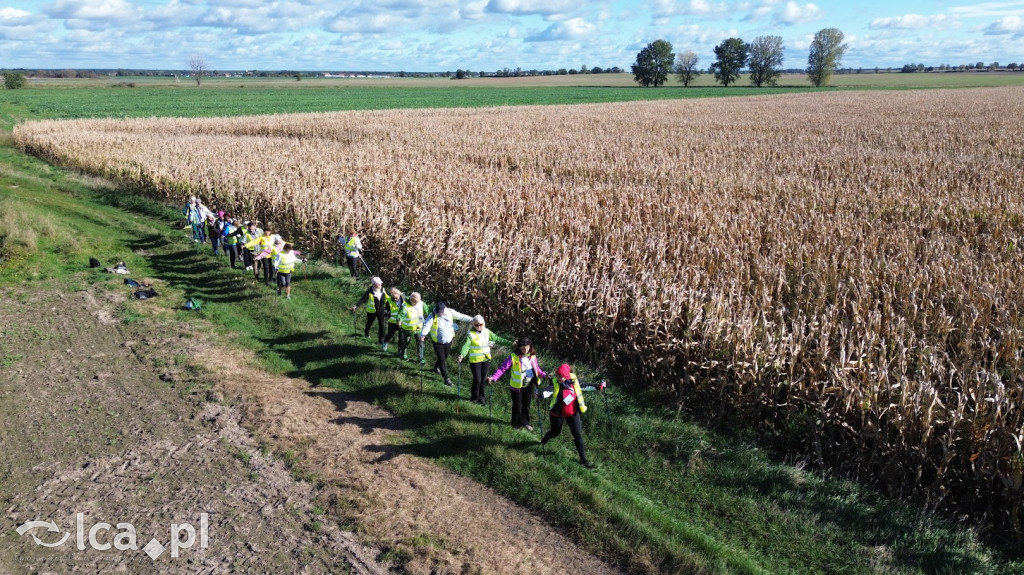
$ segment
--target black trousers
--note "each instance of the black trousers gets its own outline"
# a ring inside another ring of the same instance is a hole
[[[396,322],[390,322],[389,320],[386,334],[383,341],[385,343],[390,343],[393,337],[398,333],[399,329],[399,324]]]
[[[247,248],[242,247],[242,253],[244,266],[247,268],[254,266],[254,251]]]
[[[424,343],[418,340],[418,331],[400,330],[399,333],[398,343],[399,343],[398,355],[404,357],[408,346],[411,340],[415,339],[418,345],[419,359],[422,361],[424,357]]]
[[[262,267],[263,267],[264,283],[269,284],[274,277],[274,272],[272,262],[269,256],[260,260]]]
[[[373,323],[377,320],[378,326],[378,344],[382,344],[384,342],[385,334],[385,327],[386,319],[383,313],[379,312],[374,312],[370,313],[367,313],[367,319],[364,332],[364,335],[369,336],[370,330]]]
[[[352,277],[359,278],[358,257],[346,256],[346,260]]]
[[[449,381],[450,379],[447,368],[447,358],[450,352],[451,342],[444,344],[433,342],[433,347],[437,358],[434,367],[435,370],[439,369],[442,377],[445,382]]]
[[[563,422],[567,422],[574,440],[576,448],[580,458],[581,463],[587,463],[582,433],[582,426],[580,414],[578,412],[570,417],[558,417],[549,414],[550,427],[549,431],[545,434],[542,440],[543,444],[556,437],[561,433]]]
[[[488,366],[487,360],[474,363],[469,363],[472,376],[471,396],[469,400],[473,401],[483,399],[485,395],[486,374]]]
[[[524,381],[523,387],[518,389],[510,387],[510,391],[512,403],[511,424],[514,428],[519,428],[530,424],[530,415],[531,399],[533,391],[533,379]]]
[[[231,268],[235,268],[238,257],[238,244],[224,244],[224,250],[228,255]]]

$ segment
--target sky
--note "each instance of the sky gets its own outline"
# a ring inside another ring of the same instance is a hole
[[[201,56],[213,70],[392,71],[496,71],[503,68],[546,69],[617,66],[627,70],[643,46],[659,38],[671,42],[676,52],[694,51],[703,69],[713,61],[713,47],[727,38],[737,37],[749,42],[758,36],[781,35],[785,48],[784,68],[804,68],[811,39],[820,28],[835,27],[844,32],[848,48],[842,67],[899,67],[905,64],[1024,63],[1024,0],[967,3],[963,1],[795,0],[610,0],[602,2],[571,0],[73,0],[33,1],[0,0],[0,68],[86,68],[187,69],[190,57]]]

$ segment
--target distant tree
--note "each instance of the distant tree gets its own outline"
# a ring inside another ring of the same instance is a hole
[[[590,73],[595,74],[601,74],[605,72],[605,70],[598,66],[596,66],[590,70]]]
[[[458,69],[455,75],[455,79],[460,80],[464,80],[467,76],[466,72],[462,69]]]
[[[738,78],[742,69],[746,62],[748,53],[748,45],[742,40],[738,38],[728,38],[713,49],[716,56],[716,61],[710,65],[709,71],[713,73],[717,81],[726,87]]]
[[[989,69],[995,71],[993,70],[998,70],[999,66],[1000,67],[998,62],[993,62],[989,65]]]
[[[979,70],[985,68],[985,66],[984,62],[980,61],[979,61],[975,64],[974,68]]]
[[[696,79],[701,73],[698,67],[699,57],[692,51],[687,51],[676,55],[674,70],[678,77],[679,81],[688,87],[690,83]]]
[[[749,56],[748,65],[750,72],[750,83],[760,88],[764,85],[775,86],[781,73],[781,66],[783,62],[783,41],[781,36],[759,36],[752,41],[748,47]]]
[[[1013,71],[1018,69],[1018,64],[1016,63],[1011,63],[1007,65],[1007,69]]]
[[[816,33],[811,44],[808,60],[807,74],[810,81],[816,88],[826,85],[838,66],[848,47],[844,42],[845,34],[836,28],[825,28]]]
[[[19,89],[25,87],[27,84],[27,78],[22,72],[3,72],[3,78],[5,89]]]
[[[193,77],[197,83],[197,86],[201,85],[201,81],[203,77],[209,75],[209,66],[204,57],[197,54],[195,54],[190,57],[189,66]]]
[[[637,58],[631,69],[634,75],[634,80],[645,87],[657,87],[665,83],[669,75],[672,71],[675,55],[672,51],[672,44],[664,40],[660,39],[649,44],[637,54]]]
[[[590,73],[587,66],[585,64],[580,66],[579,73],[582,74],[586,74]]]

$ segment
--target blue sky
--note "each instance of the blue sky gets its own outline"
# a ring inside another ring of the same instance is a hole
[[[760,35],[781,35],[787,52],[783,67],[804,68],[811,36],[823,27],[837,27],[846,34],[849,50],[842,65],[854,67],[894,66],[920,62],[929,65],[983,62],[1024,63],[1024,0],[971,3],[960,1],[922,0],[900,2],[771,0],[610,0],[602,3],[567,0],[99,0],[0,1],[0,68],[142,68],[185,69],[191,55],[200,55],[216,70],[252,69],[438,71],[461,69],[492,71],[504,68],[542,69],[619,66],[627,70],[641,47],[660,37],[672,43],[677,51],[694,50],[703,69],[713,61],[712,47],[728,37],[740,37],[748,42]]]

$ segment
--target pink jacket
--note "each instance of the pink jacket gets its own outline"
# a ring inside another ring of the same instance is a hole
[[[491,376],[492,380],[496,381],[507,371],[511,368],[512,362],[512,355],[509,355],[495,372]],[[534,355],[529,357],[533,364],[536,377],[543,378],[549,377],[547,375],[540,366],[536,355]]]

